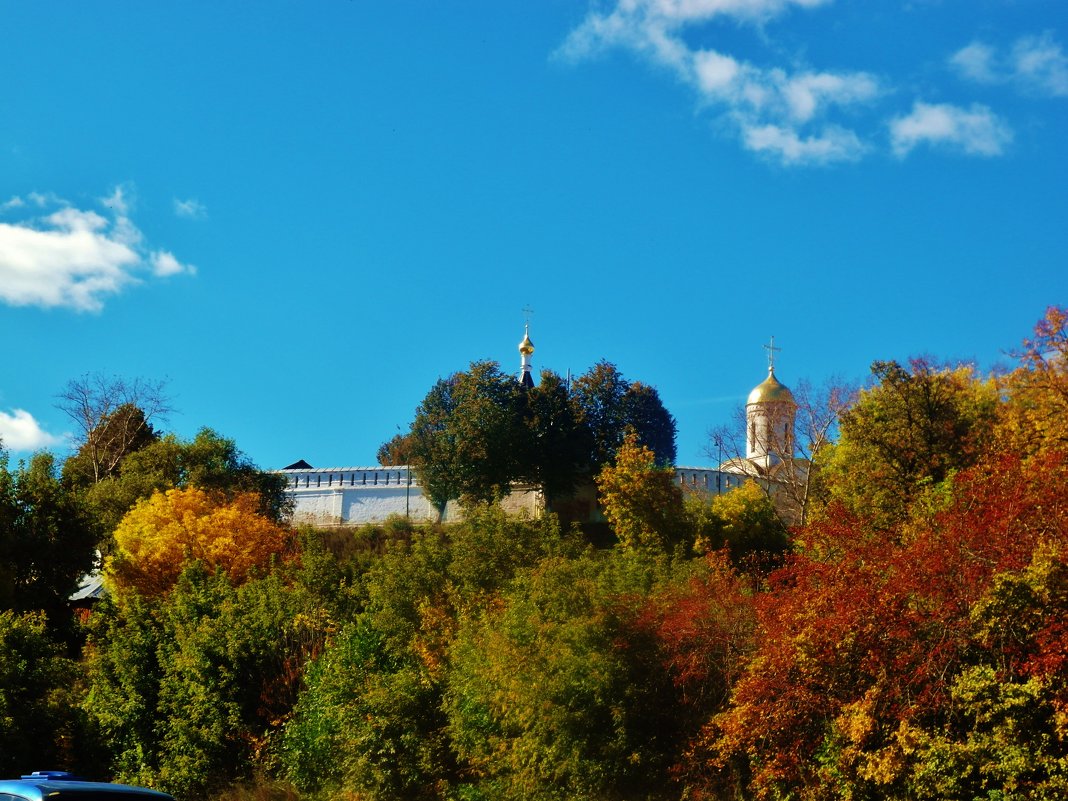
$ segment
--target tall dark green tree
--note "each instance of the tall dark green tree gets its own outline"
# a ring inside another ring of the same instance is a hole
[[[441,512],[449,500],[458,499],[481,501],[498,499],[506,495],[519,470],[519,456],[523,451],[521,413],[522,391],[515,379],[502,372],[496,362],[474,362],[468,370],[438,381],[417,409],[411,429],[411,457],[427,495]]]
[[[629,383],[612,364],[601,361],[569,387],[558,375],[544,370],[539,386],[527,389],[493,362],[474,362],[468,370],[437,381],[417,409],[409,434],[393,438],[380,449],[380,458],[392,459],[393,452],[403,450],[417,470],[425,492],[441,513],[449,500],[490,501],[505,496],[514,482],[521,481],[542,487],[549,504],[570,494],[576,486],[589,481],[603,465],[611,463],[627,431],[634,431],[640,442],[652,449],[660,466],[673,464],[675,457],[675,421],[663,405],[655,389],[639,382]]]
[[[62,649],[49,634],[43,616],[38,613],[16,614],[10,611],[0,611],[0,776],[11,776],[27,771],[27,765],[46,764],[59,764],[64,757],[61,740],[64,733],[69,731],[73,717],[68,698],[64,697],[62,690],[73,683],[77,672],[76,666],[62,654]]]
[[[553,372],[546,370],[541,373],[539,384],[526,392],[524,409],[525,437],[524,450],[521,456],[520,479],[542,488],[550,510],[554,500],[569,495],[581,481],[592,444],[589,430],[580,421],[564,380]]]
[[[595,475],[604,465],[611,463],[624,438],[626,421],[623,401],[630,385],[614,365],[606,361],[601,361],[572,382],[571,393],[580,421],[587,430],[591,439],[591,446],[588,458],[588,468],[591,475]]]
[[[637,434],[639,444],[647,446],[654,452],[657,464],[662,466],[673,465],[676,457],[676,426],[674,417],[666,410],[655,388],[638,382],[631,384],[614,365],[602,360],[572,383],[572,397],[579,419],[587,429],[592,440],[589,461],[590,475],[596,475],[606,464],[611,464],[629,429]]]
[[[656,389],[649,385],[639,382],[633,382],[629,387],[623,398],[623,414],[626,426],[636,432],[638,444],[649,448],[655,455],[657,465],[661,467],[674,466],[676,459],[676,439],[677,427],[675,419],[664,406]]]
[[[46,452],[35,454],[28,465],[22,465],[13,473],[8,470],[6,454],[0,455],[0,594],[0,607],[23,611],[39,610],[48,613],[51,624],[60,625],[69,615],[67,600],[77,587],[80,578],[93,567],[96,536],[92,521],[76,493],[67,488],[59,479],[54,457]]]

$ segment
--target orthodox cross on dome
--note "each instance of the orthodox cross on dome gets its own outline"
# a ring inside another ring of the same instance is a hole
[[[535,311],[528,306],[523,307],[522,311],[525,317],[525,324],[529,329],[529,324],[532,316]]]
[[[529,327],[530,317],[534,311],[528,307],[524,307],[523,311],[526,318],[526,322],[523,340],[520,343],[518,348],[521,355],[521,366],[520,381],[523,386],[531,389],[534,385],[531,373],[530,357],[534,351],[534,347],[529,335]]]
[[[773,372],[775,355],[775,351],[781,351],[781,348],[775,346],[774,341],[774,336],[772,334],[769,345],[762,345],[768,351],[769,369],[769,373]]]

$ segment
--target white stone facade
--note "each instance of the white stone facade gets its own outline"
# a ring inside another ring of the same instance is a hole
[[[751,477],[747,475],[724,469],[697,468],[691,467],[675,467],[676,480],[683,490],[699,492],[707,494],[720,494],[741,486]]]
[[[277,471],[287,479],[287,494],[294,504],[293,523],[323,527],[358,525],[384,522],[389,516],[402,516],[421,523],[438,520],[438,511],[424,495],[415,472],[406,466],[376,467],[343,467],[312,469],[288,469]],[[509,512],[520,513],[524,512],[534,517],[540,515],[543,508],[541,493],[531,488],[518,487],[501,503]],[[443,522],[452,522],[463,518],[458,504],[450,500],[442,518]]]
[[[389,516],[402,516],[418,522],[432,522],[438,519],[437,510],[424,495],[415,472],[406,466],[342,467],[315,469],[288,469],[277,471],[287,479],[287,494],[294,504],[293,523],[323,527],[349,526],[384,522]],[[729,491],[743,484],[748,477],[728,471],[704,468],[680,467],[675,470],[677,481],[685,490],[713,494]],[[500,504],[507,512],[538,517],[544,512],[544,497],[538,489],[530,487],[516,487]],[[449,501],[442,522],[454,522],[462,519],[462,513],[456,501]]]

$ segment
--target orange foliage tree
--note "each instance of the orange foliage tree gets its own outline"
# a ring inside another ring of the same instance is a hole
[[[244,581],[254,570],[266,568],[274,556],[288,553],[293,542],[290,531],[258,513],[261,498],[255,493],[241,493],[229,499],[195,488],[188,488],[156,493],[139,503],[125,515],[115,531],[116,551],[107,564],[107,576],[115,584],[134,588],[146,595],[153,596],[163,594],[173,587],[184,565],[191,560],[199,560],[209,567],[225,570],[236,584]]]

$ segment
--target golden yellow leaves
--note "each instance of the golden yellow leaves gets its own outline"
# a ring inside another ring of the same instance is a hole
[[[191,560],[198,560],[211,567],[225,570],[235,582],[244,581],[255,570],[266,567],[274,556],[286,553],[290,546],[290,532],[259,513],[259,496],[254,493],[243,493],[227,498],[194,488],[158,492],[139,503],[127,513],[115,530],[116,552],[107,562],[106,575],[115,585],[132,587],[147,595],[160,595],[174,585],[184,565]]]

